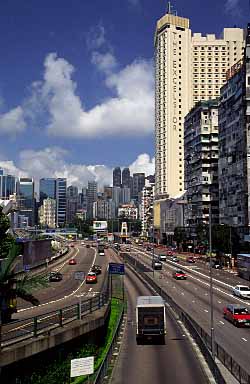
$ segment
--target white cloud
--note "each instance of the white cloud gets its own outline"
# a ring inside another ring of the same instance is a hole
[[[11,161],[0,161],[0,167],[4,168],[5,171],[19,177],[26,176],[33,177],[36,183],[36,190],[38,189],[39,179],[45,177],[66,177],[69,185],[75,185],[81,188],[87,185],[87,181],[97,181],[100,188],[101,188],[105,185],[112,185],[112,175],[113,169],[104,165],[94,165],[76,164],[67,162],[67,158],[68,152],[61,148],[57,147],[49,147],[37,151],[31,150],[25,150],[20,153],[20,160],[17,166]],[[129,166],[131,173],[143,172],[147,175],[154,174],[154,159],[150,159],[150,156],[146,154],[142,154]],[[124,167],[129,165],[124,164]]]
[[[19,106],[5,113],[0,114],[0,135],[15,135],[22,132],[26,129],[26,123],[24,117],[24,113],[23,108]]]
[[[39,103],[44,103],[49,113],[49,122],[47,128],[49,134],[53,136],[98,138],[110,135],[124,136],[147,135],[153,131],[154,121],[154,92],[153,69],[152,62],[143,59],[135,61],[123,69],[116,73],[112,72],[116,65],[116,60],[111,53],[101,54],[96,52],[92,59],[100,70],[102,70],[106,75],[105,83],[107,87],[111,88],[116,97],[109,98],[87,111],[76,92],[76,83],[71,79],[74,72],[74,67],[63,58],[58,58],[55,53],[48,55],[45,60],[45,66],[44,81],[41,83],[36,83],[35,92],[32,99]]]

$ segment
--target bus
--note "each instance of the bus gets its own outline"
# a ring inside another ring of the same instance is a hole
[[[237,257],[237,263],[238,273],[239,277],[241,277],[249,281],[250,281],[250,254],[238,254]]]
[[[98,253],[100,256],[105,256],[105,245],[102,243],[98,243],[97,247]]]

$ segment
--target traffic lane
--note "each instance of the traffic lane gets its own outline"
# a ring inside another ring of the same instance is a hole
[[[192,348],[176,323],[168,314],[167,317],[167,326],[166,345],[137,345],[136,340],[136,321],[135,317],[136,297],[142,295],[152,295],[152,293],[127,267],[125,279],[125,288],[127,293],[128,303],[128,320],[123,342],[116,366],[114,371],[112,384],[137,384],[142,382],[143,384],[182,383],[207,383],[207,379],[204,375],[196,356],[193,352]]]
[[[76,290],[80,285],[82,281],[76,280],[75,281],[74,274],[77,271],[82,271],[86,274],[89,270],[93,262],[95,256],[95,252],[93,249],[79,248],[79,251],[75,258],[77,261],[77,265],[69,265],[67,260],[58,270],[63,274],[63,280],[59,282],[53,282],[49,283],[49,286],[38,291],[34,291],[34,296],[38,298],[41,304],[50,303],[48,302],[59,300],[68,296],[71,292]],[[19,299],[18,304],[18,310],[29,309],[34,312],[38,307],[34,307],[29,303]],[[23,312],[19,312],[12,318],[20,318],[20,313],[25,313],[27,318],[27,311]],[[62,306],[61,300],[59,303],[60,307]],[[43,310],[44,312],[44,306],[42,306]]]
[[[204,286],[200,285],[197,287],[195,282],[191,280],[181,281],[177,281],[172,278],[170,273],[168,274],[164,273],[164,278],[159,279],[160,273],[156,272],[155,277],[160,285],[177,303],[187,313],[210,335],[210,298],[208,290]],[[245,328],[235,328],[235,326],[226,320],[223,319],[223,307],[228,303],[222,293],[214,293],[214,315],[215,337],[216,341],[247,371],[249,371],[250,337],[250,330]]]

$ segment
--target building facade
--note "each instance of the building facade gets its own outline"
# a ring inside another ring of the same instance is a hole
[[[0,199],[9,199],[9,197],[15,193],[16,193],[16,177],[11,175],[5,175],[3,170],[1,168],[0,171]]]
[[[34,190],[34,182],[32,178],[19,178],[19,180],[17,184],[17,192],[18,208],[21,216],[26,217],[28,222],[29,227],[30,226],[34,226],[35,224],[35,210],[36,206]]]
[[[121,171],[120,167],[116,167],[113,171],[113,187],[121,187]]]
[[[133,205],[128,204],[126,205],[121,205],[118,209],[118,217],[123,217],[127,218],[131,220],[137,220],[138,218],[138,208]]]
[[[221,94],[219,110],[219,190],[220,223],[239,228],[248,233],[248,228],[250,224],[250,123],[250,25],[248,25],[246,41],[246,45],[245,56],[242,65],[234,66],[228,74],[228,81],[221,90]]]
[[[154,183],[151,183],[147,182],[142,191],[142,199],[140,212],[141,216],[142,228],[142,236],[147,237],[147,238],[151,236],[151,234],[153,226],[153,212],[154,194],[154,190],[155,188]]]
[[[76,214],[78,210],[79,202],[78,188],[75,186],[69,186],[67,189],[67,224],[73,224],[76,217]]]
[[[67,179],[65,178],[60,178],[56,179],[56,207],[57,211],[56,218],[56,225],[59,227],[64,227],[66,224],[67,201]]]
[[[139,195],[142,191],[145,185],[145,173],[135,173],[133,174],[132,185],[132,198],[138,201],[139,199]]]
[[[211,34],[204,37],[197,33],[192,36],[189,26],[189,19],[176,16],[169,5],[168,13],[161,18],[157,23],[155,37],[155,120],[156,166],[156,196],[160,199],[165,196],[174,197],[184,191],[184,117],[198,100],[208,100],[218,97],[220,88],[226,82],[226,71],[242,58],[244,42],[242,29],[236,28],[224,28],[222,39],[218,39]]]
[[[42,204],[39,208],[38,214],[39,218],[39,222],[42,227],[49,228],[55,228],[56,226],[56,200],[49,198],[45,198],[47,199],[44,199]]]
[[[39,182],[39,198],[40,204],[42,204],[44,199],[50,198],[55,200],[56,198],[56,178],[41,178]]]
[[[212,221],[213,225],[219,223],[219,198],[218,175],[218,100],[200,101],[195,105],[185,118],[184,129],[184,148],[185,170],[185,186],[187,197],[186,218],[188,226],[195,226],[198,224],[209,224],[209,212],[211,204]]]
[[[130,186],[130,169],[128,168],[124,168],[122,172],[122,187],[125,188],[130,188],[131,184]]]
[[[94,181],[90,181],[88,182],[87,199],[87,217],[88,219],[92,219],[93,217],[93,205],[96,200],[97,202],[97,183]]]

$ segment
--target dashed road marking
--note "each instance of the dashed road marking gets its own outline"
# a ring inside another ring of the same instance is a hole
[[[241,339],[246,342],[247,342],[247,339],[243,338]]]
[[[219,321],[222,325],[226,324],[222,321]]]
[[[208,313],[208,310],[206,309],[203,310],[207,313]]]

